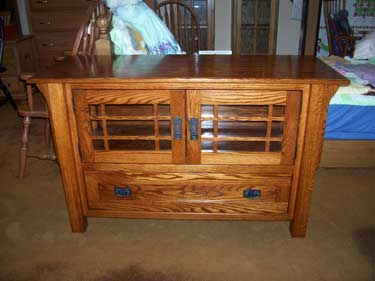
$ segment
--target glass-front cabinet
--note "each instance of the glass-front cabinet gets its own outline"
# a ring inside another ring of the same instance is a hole
[[[84,162],[95,162],[181,164],[275,164],[291,165],[294,163],[297,128],[299,121],[301,94],[295,91],[257,90],[140,90],[103,90],[99,91],[89,90],[75,90],[74,97],[81,154]]]
[[[233,16],[232,49],[235,54],[274,54],[276,46],[277,18],[278,4],[278,0],[233,0]]]

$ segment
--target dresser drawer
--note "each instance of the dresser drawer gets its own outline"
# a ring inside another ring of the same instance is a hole
[[[92,171],[85,171],[85,179],[89,210],[97,210],[122,212],[125,217],[128,213],[144,215],[155,213],[160,214],[173,214],[177,216],[182,213],[194,215],[213,215],[218,214],[223,215],[240,216],[263,215],[264,217],[283,214],[287,213],[291,181],[291,176],[270,177],[258,175],[241,174],[227,175],[223,174],[191,173],[127,173]]]
[[[77,32],[80,26],[82,20],[84,16],[84,13],[72,13],[68,11],[63,11],[59,12],[47,12],[49,13],[41,12],[35,12],[31,14],[30,19],[32,26],[33,32],[51,32],[71,30]]]
[[[71,9],[72,13],[76,13],[76,9],[82,9],[83,11],[90,5],[91,1],[89,0],[63,0],[65,1],[59,0],[29,0],[29,3],[31,10],[42,10],[46,11],[51,10],[57,9],[55,10],[66,9]]]
[[[41,56],[58,55],[62,55],[64,51],[72,50],[76,33],[74,32],[65,32],[45,33],[41,33],[37,34],[36,43],[38,52]]]

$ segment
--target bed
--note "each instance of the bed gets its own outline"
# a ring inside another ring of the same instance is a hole
[[[321,167],[375,167],[375,93],[371,91],[371,86],[363,86],[369,81],[364,81],[365,75],[359,71],[364,68],[353,62],[337,57],[321,59],[353,82],[350,86],[341,88],[332,99],[329,106],[325,136],[325,143],[322,156]],[[370,70],[375,72],[375,65],[372,65],[373,69]]]

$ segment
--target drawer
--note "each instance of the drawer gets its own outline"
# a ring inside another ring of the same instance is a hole
[[[51,10],[70,9],[72,10],[72,14],[77,13],[77,9],[82,9],[82,13],[89,6],[92,1],[88,0],[63,0],[65,1],[57,0],[29,0],[29,3],[31,10],[42,10],[46,11]]]
[[[45,33],[41,33],[37,34],[36,42],[38,53],[42,56],[49,56],[62,55],[64,51],[72,50],[75,38],[76,32],[65,32]]]
[[[54,32],[59,31],[74,30],[74,32],[78,31],[81,22],[84,16],[84,13],[72,13],[68,11],[64,11],[62,12],[51,12],[47,13],[43,12],[35,12],[31,14],[30,19],[32,27],[33,32]],[[69,21],[66,20],[69,19]]]
[[[236,216],[244,216],[261,215],[264,219],[268,216],[278,215],[287,213],[291,181],[291,175],[287,176],[274,177],[246,174],[231,174],[233,175],[198,173],[127,173],[95,171],[85,171],[85,179],[89,210],[104,210],[122,212],[124,216],[131,213],[140,215],[145,213],[172,214],[177,215],[183,213],[201,215],[212,215],[219,214],[223,216],[227,215]]]

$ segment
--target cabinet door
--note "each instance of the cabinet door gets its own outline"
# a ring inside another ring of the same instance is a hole
[[[185,133],[185,91],[149,90],[74,90],[73,94],[82,162],[125,163],[184,163],[186,142]]]
[[[294,163],[297,133],[300,111],[301,92],[297,91],[238,90],[204,90],[200,91],[187,91],[187,159],[188,163],[197,164],[281,164],[290,165]]]

